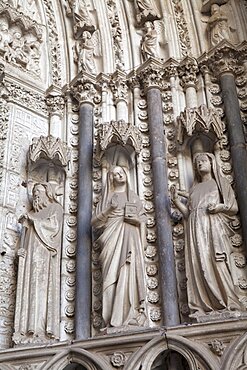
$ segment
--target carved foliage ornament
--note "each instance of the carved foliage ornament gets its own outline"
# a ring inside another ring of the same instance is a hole
[[[62,142],[59,138],[55,138],[51,136],[46,137],[42,136],[39,138],[34,138],[29,150],[29,158],[31,162],[37,162],[41,158],[47,159],[53,162],[55,162],[62,166],[67,166],[69,159],[69,150],[66,144]]]
[[[79,77],[74,83],[72,82],[71,90],[73,95],[78,102],[81,103],[91,103],[91,104],[95,103],[99,103],[101,98],[99,93],[100,89],[100,87],[96,82],[95,80],[89,77],[88,79],[84,72],[83,76],[81,73],[80,79]]]
[[[118,121],[111,121],[109,125],[109,123],[105,123],[101,125],[99,129],[98,140],[101,151],[105,151],[109,144],[112,142],[113,138],[123,146],[127,144],[127,142],[131,142],[132,145],[135,149],[136,153],[140,153],[142,146],[142,139],[139,131],[137,127],[133,126],[133,125],[122,120]]]
[[[163,67],[163,65],[156,60],[152,58],[149,58],[147,62],[143,64],[143,66],[137,70],[137,74],[145,90],[146,90],[153,87],[155,88],[159,88],[161,90],[167,89],[168,87],[168,83],[166,82],[167,72]]]
[[[178,69],[179,76],[181,77],[181,83],[184,88],[190,87],[191,86],[195,86],[197,83],[197,75],[199,71],[198,63],[197,63],[196,59],[188,57],[186,57],[181,63]]]

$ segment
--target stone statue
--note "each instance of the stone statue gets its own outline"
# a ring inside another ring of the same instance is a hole
[[[13,337],[13,341],[17,344],[47,342],[59,340],[60,303],[60,258],[63,214],[63,208],[57,201],[50,183],[36,183],[33,188],[33,210],[19,218],[23,225],[23,230],[19,252],[19,259],[17,289],[16,309],[15,316],[15,331]]]
[[[84,31],[82,35],[82,39],[76,43],[75,48],[75,62],[78,62],[78,67],[79,71],[83,70],[93,74],[96,75],[97,73],[96,65],[95,61],[95,57],[101,56],[101,47],[99,34],[99,30],[96,30],[93,34],[92,36],[90,32]]]
[[[91,15],[87,7],[85,0],[74,0],[72,4],[72,12],[74,24],[74,31],[77,38],[81,35],[83,31],[87,30],[88,31],[93,32],[95,29]]]
[[[218,4],[213,4],[211,7],[211,15],[208,21],[208,29],[210,37],[210,42],[212,47],[213,47],[220,43],[220,41],[225,40],[231,41],[230,30],[230,28],[228,22],[228,17],[227,15]]]
[[[102,314],[104,321],[106,327],[137,326],[144,326],[146,321],[145,304],[144,256],[143,252],[145,244],[145,217],[142,203],[138,195],[129,189],[129,185],[126,171],[121,167],[117,166],[108,172],[106,184],[103,194],[92,220],[92,225],[97,229],[101,228],[102,232],[96,242],[101,246],[101,250],[100,259],[102,267],[103,289],[102,308]]]
[[[243,311],[244,309],[235,291],[233,279],[230,268],[230,255],[233,250],[230,238],[233,234],[230,223],[234,216],[238,211],[237,203],[232,189],[226,178],[222,177],[217,167],[214,155],[207,153],[198,153],[195,158],[195,165],[196,179],[189,193],[187,206],[178,197],[178,191],[174,185],[171,189],[173,202],[188,220],[188,227],[187,246],[185,254],[187,283],[188,301],[192,317],[196,318],[202,315],[234,310]]]
[[[144,35],[141,42],[141,48],[142,56],[144,61],[150,57],[158,57],[158,35],[154,25],[152,22],[148,21],[149,22],[145,22],[144,29],[145,34]]]
[[[140,23],[148,21],[152,21],[158,19],[160,19],[160,15],[155,3],[154,0],[134,0],[136,11],[137,14],[136,15],[138,23]]]

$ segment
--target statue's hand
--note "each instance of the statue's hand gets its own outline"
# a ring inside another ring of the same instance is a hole
[[[125,222],[135,226],[139,226],[140,224],[140,220],[138,216],[136,215],[132,215],[134,216],[125,216],[124,220]]]
[[[224,206],[225,205],[221,204],[210,203],[207,208],[207,209],[209,213],[214,214],[222,212],[224,210]]]
[[[178,199],[178,192],[176,186],[177,185],[172,185],[170,188],[170,189],[172,200],[174,200]]]

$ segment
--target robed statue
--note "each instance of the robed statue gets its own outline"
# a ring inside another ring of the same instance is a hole
[[[117,166],[108,172],[106,183],[101,200],[98,205],[92,220],[93,227],[101,230],[100,235],[96,241],[101,247],[100,261],[101,261],[103,283],[102,304],[102,314],[105,327],[140,326],[144,326],[146,321],[145,302],[144,251],[146,237],[145,232],[145,222],[146,218],[141,200],[138,195],[129,189],[129,182],[127,178],[127,171],[122,167]]]
[[[181,201],[178,196],[178,192],[174,185],[171,189],[173,202],[182,213],[187,220],[187,243],[185,253],[188,300],[191,316],[196,318],[203,315],[234,311],[241,311],[245,310],[235,288],[230,263],[230,256],[233,251],[231,237],[234,233],[231,227],[231,222],[238,211],[238,208],[234,193],[228,180],[221,175],[216,163],[214,155],[210,153],[200,153],[195,156],[194,162],[195,166],[195,181],[189,192],[187,204]]]
[[[51,342],[59,339],[60,305],[60,264],[63,209],[56,199],[52,186],[48,183],[36,183],[33,188],[32,192],[33,196],[33,210],[22,216],[19,221],[23,224],[23,228],[20,248],[18,252],[19,258],[15,323],[13,341],[17,344]]]

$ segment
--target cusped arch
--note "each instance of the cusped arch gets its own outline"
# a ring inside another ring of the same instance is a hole
[[[86,370],[109,370],[109,365],[100,357],[97,354],[88,352],[89,351],[79,348],[70,348],[56,355],[42,367],[42,370],[59,370],[63,369],[68,365],[72,363],[76,363],[85,367]]]
[[[168,350],[172,350],[178,353],[185,358],[191,370],[198,370],[198,364],[203,365],[205,369],[212,370],[219,370],[219,363],[215,359],[211,353],[205,347],[180,336],[172,335],[167,334],[166,336],[155,338],[149,342],[131,357],[123,369],[134,370],[142,365],[142,368],[146,370],[151,370],[152,365],[159,355],[161,355],[164,351]]]
[[[241,364],[242,359],[244,356],[244,352],[247,351],[247,333],[246,333],[239,337],[233,341],[224,353],[223,357],[222,358],[220,370],[236,370]],[[246,370],[247,368],[247,363],[246,365]]]

